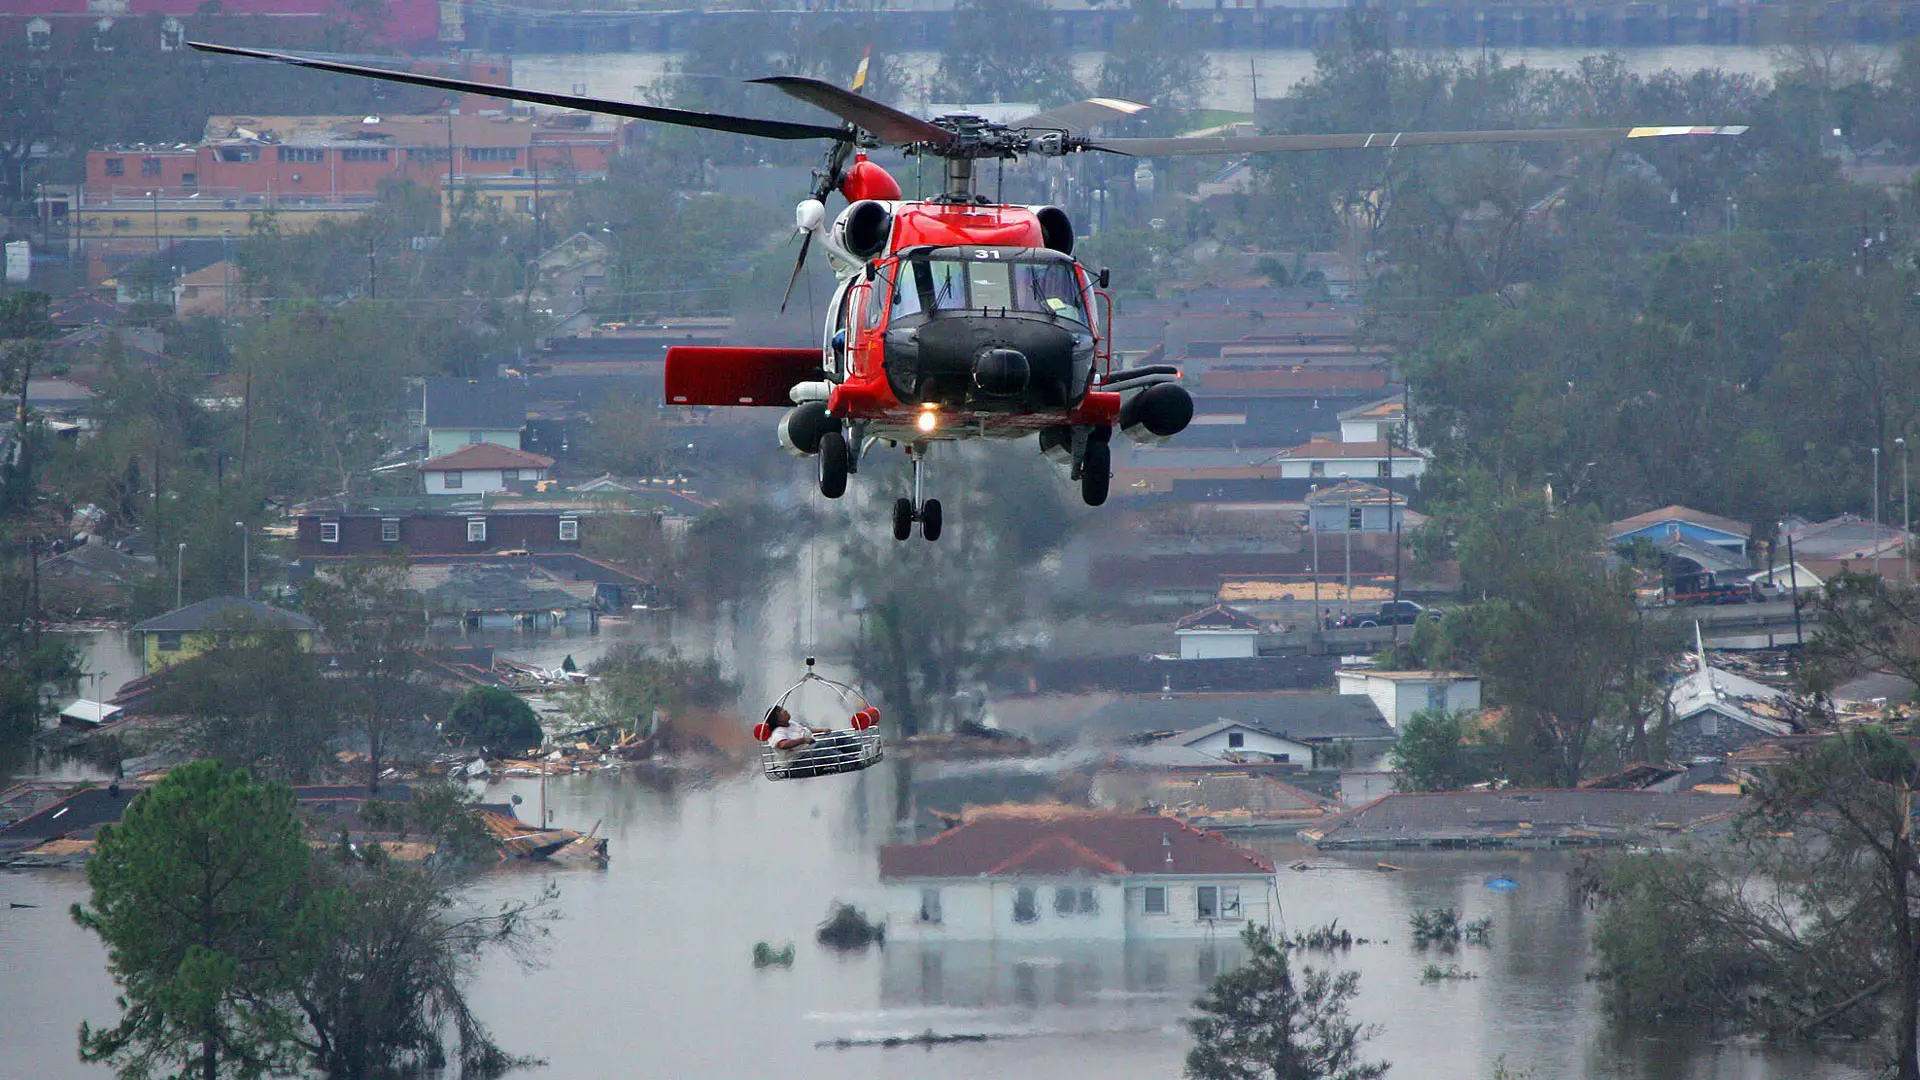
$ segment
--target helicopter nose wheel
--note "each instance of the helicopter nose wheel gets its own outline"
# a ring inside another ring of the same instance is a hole
[[[941,535],[943,524],[942,506],[938,499],[921,499],[921,486],[924,449],[909,449],[912,464],[914,493],[911,499],[904,497],[896,499],[893,509],[893,532],[896,540],[905,541],[911,537],[913,525],[916,521],[921,525],[922,536],[928,541],[937,541]]]
[[[818,486],[822,495],[830,499],[838,499],[845,493],[850,469],[850,451],[844,434],[836,429],[821,434],[818,449]]]
[[[1111,445],[1106,439],[1089,439],[1080,465],[1079,476],[1083,501],[1088,506],[1102,506],[1108,499],[1111,475]]]

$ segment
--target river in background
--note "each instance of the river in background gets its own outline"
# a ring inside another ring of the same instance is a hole
[[[681,58],[679,54],[634,52],[599,54],[515,54],[513,60],[514,85],[553,92],[576,92],[623,101],[634,100]],[[1207,51],[1211,80],[1204,107],[1250,113],[1257,80],[1260,97],[1277,97],[1314,72],[1314,58],[1311,49]],[[1732,45],[1680,45],[1615,49],[1630,71],[1645,75],[1669,69],[1687,72],[1714,68],[1766,78],[1774,74],[1774,49]],[[1574,69],[1584,57],[1602,54],[1605,49],[1563,47],[1521,47],[1493,50],[1507,62],[1558,70]],[[911,85],[922,84],[938,65],[939,53],[917,49],[893,55]],[[1084,51],[1069,56],[1076,77],[1084,86],[1095,83],[1105,53]],[[1872,46],[1857,46],[1859,56],[1868,61],[1891,58],[1893,52]],[[769,101],[779,97],[768,89]],[[1650,118],[1664,123],[1674,118]]]

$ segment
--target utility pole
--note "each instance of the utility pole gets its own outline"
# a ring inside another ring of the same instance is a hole
[[[1388,515],[1388,527],[1392,529],[1394,538],[1394,553],[1393,612],[1391,645],[1397,650],[1401,593],[1401,531],[1399,521],[1395,514],[1396,497],[1393,485],[1393,453],[1394,449],[1393,428],[1389,425],[1386,429],[1387,441],[1386,480]]]
[[[240,532],[243,544],[243,558],[242,562],[243,574],[243,598],[251,599],[250,584],[250,539],[244,521],[237,521],[233,524]]]
[[[1902,503],[1903,515],[1902,544],[1904,575],[1908,584],[1912,584],[1910,496],[1909,475],[1910,454],[1905,437],[1897,437],[1894,441],[1900,452],[1902,468]]]
[[[1879,474],[1880,448],[1877,446],[1870,448],[1872,463],[1872,534],[1874,566],[1874,574],[1879,577],[1880,569],[1882,539],[1880,528],[1880,497]]]
[[[184,553],[187,547],[186,542],[180,542],[177,547],[176,570],[176,610],[184,606],[183,599],[183,581]]]
[[[377,299],[377,271],[376,266],[375,243],[373,237],[369,236],[366,242],[368,292],[369,299]]]
[[[1348,485],[1344,505],[1346,518],[1343,534],[1345,554],[1345,583],[1343,593],[1343,615],[1351,615],[1352,568],[1351,563],[1351,542],[1353,533],[1352,516],[1352,488]]]
[[[1792,606],[1796,635],[1796,647],[1804,646],[1804,641],[1801,617],[1801,601],[1797,584],[1797,563],[1794,551],[1793,533],[1787,532],[1787,550],[1789,558],[1789,585],[1792,595]]]
[[[1317,493],[1318,485],[1310,485],[1307,518],[1311,539],[1312,549],[1313,607],[1312,615],[1316,629],[1315,638],[1325,628],[1321,610],[1320,589],[1319,550],[1318,535],[1320,531],[1314,518],[1314,503],[1313,498]]]

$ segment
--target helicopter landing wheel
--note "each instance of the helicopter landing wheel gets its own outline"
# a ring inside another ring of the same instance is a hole
[[[897,541],[904,541],[910,538],[915,517],[911,500],[902,497],[895,500],[893,511],[893,533]]]
[[[1079,477],[1083,500],[1087,506],[1101,506],[1107,500],[1111,476],[1111,451],[1109,443],[1089,441],[1085,449]]]
[[[845,493],[850,469],[850,452],[844,435],[838,431],[829,431],[821,434],[818,451],[819,466],[818,483],[821,494],[830,499],[838,499]]]
[[[928,541],[935,541],[939,539],[942,529],[942,507],[939,499],[928,499],[919,514],[923,538]]]

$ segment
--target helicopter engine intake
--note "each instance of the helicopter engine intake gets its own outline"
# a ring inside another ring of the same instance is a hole
[[[1192,397],[1186,389],[1176,383],[1160,383],[1125,397],[1120,408],[1118,423],[1123,432],[1138,443],[1147,444],[1161,443],[1184,430],[1191,421],[1194,409]]]
[[[862,200],[851,205],[840,217],[836,225],[840,242],[846,250],[863,259],[870,259],[886,251],[893,230],[893,215],[886,204],[875,200]]]

